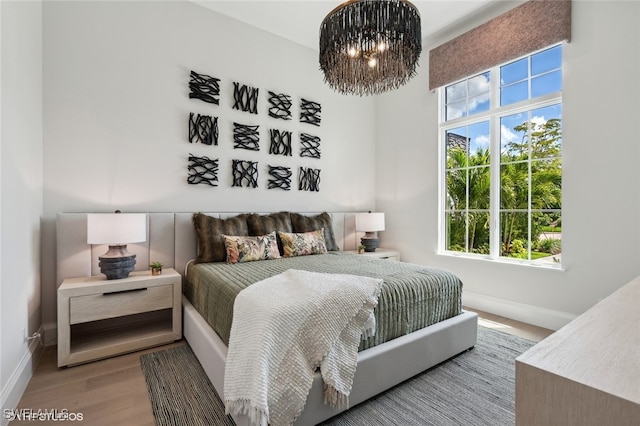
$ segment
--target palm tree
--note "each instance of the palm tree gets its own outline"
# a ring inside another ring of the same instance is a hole
[[[447,199],[450,216],[448,222],[448,235],[449,239],[448,248],[471,252],[476,251],[480,245],[488,244],[489,228],[488,217],[490,197],[490,188],[489,149],[480,149],[469,156],[464,148],[457,146],[448,149],[447,166]]]
[[[501,155],[501,237],[503,254],[510,254],[512,242],[516,239],[528,240],[529,221],[526,212],[533,210],[561,210],[561,202],[561,123],[560,119],[550,119],[539,125],[532,124],[529,134],[529,122],[525,122],[513,129],[523,135],[521,142],[512,142],[507,145],[507,149]],[[538,241],[541,223],[532,219],[531,241]],[[529,181],[531,185],[531,191],[529,194]]]
[[[561,119],[551,119],[537,125],[526,121],[513,129],[522,136],[521,140],[509,143],[501,155],[500,176],[500,199],[502,255],[509,255],[514,240],[528,241],[530,221],[531,225],[531,240],[537,242],[543,220],[549,222],[557,218],[557,214],[541,213],[546,219],[537,214],[529,220],[528,215],[530,211],[560,211],[561,205]],[[446,166],[447,208],[447,249],[469,252],[486,252],[489,242],[490,180],[490,160],[489,149],[480,149],[468,154],[468,139],[459,136],[456,140],[466,142],[448,145]]]

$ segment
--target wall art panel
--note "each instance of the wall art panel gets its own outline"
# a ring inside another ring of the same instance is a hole
[[[244,149],[254,151],[259,151],[259,125],[254,126],[241,124],[235,122],[233,123],[234,127],[233,133],[234,141],[234,149]]]
[[[316,126],[320,126],[321,120],[321,106],[319,103],[307,100],[302,97],[300,107],[300,122],[305,123],[311,124]]]
[[[239,160],[232,160],[233,187],[249,187],[254,188],[258,187],[258,162]]]
[[[199,74],[191,70],[190,75],[189,90],[190,88],[189,98],[199,99],[205,102],[217,105],[219,104],[220,87],[219,85],[220,79],[203,74]]]
[[[218,186],[218,169],[219,159],[211,159],[205,156],[201,157],[194,156],[193,154],[189,154],[188,161],[188,175],[187,182],[190,184],[206,184],[212,186]]]
[[[240,83],[234,82],[234,103],[233,108],[235,109],[254,114],[257,114],[257,108],[259,89],[245,85],[240,85]]]
[[[321,170],[319,169],[301,167],[299,168],[298,185],[298,189],[304,191],[319,192],[320,174]]]
[[[190,113],[189,122],[189,143],[200,143],[208,145],[218,145],[218,138],[219,134],[218,123],[218,117]]]
[[[269,165],[269,172],[270,178],[268,178],[268,189],[280,189],[284,190],[289,191],[291,187],[291,180],[292,172],[290,167],[273,166]]]
[[[270,105],[268,112],[269,116],[275,118],[286,120],[291,120],[292,116],[291,108],[292,106],[291,96],[284,94],[277,94],[273,92],[269,91],[269,96],[268,100]]]
[[[270,144],[269,153],[271,154],[287,156],[292,156],[292,131],[283,131],[275,129],[270,129]]]
[[[307,157],[321,159],[320,143],[321,141],[319,137],[315,136],[305,133],[300,133],[300,139],[301,143],[300,154],[301,157]]]

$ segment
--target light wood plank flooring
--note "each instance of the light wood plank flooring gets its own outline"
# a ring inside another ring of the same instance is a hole
[[[94,362],[69,368],[57,368],[57,354],[55,346],[45,348],[34,374],[19,404],[18,409],[43,410],[63,410],[83,416],[84,422],[69,422],[87,424],[94,426],[109,425],[155,425],[145,382],[140,365],[139,357],[143,353],[165,349],[171,346],[186,344],[183,340],[172,344]],[[479,315],[481,325],[539,342],[553,332],[552,331],[483,312],[477,311]],[[34,424],[34,421],[12,421],[11,425]],[[38,420],[37,424],[49,424]],[[60,422],[50,422],[50,424],[60,424]]]

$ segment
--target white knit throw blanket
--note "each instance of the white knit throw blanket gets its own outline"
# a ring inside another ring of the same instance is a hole
[[[325,403],[341,408],[347,406],[357,362],[357,350],[362,336],[373,335],[375,328],[373,310],[377,303],[382,283],[381,279],[342,274],[327,274],[296,270],[288,270],[283,273],[251,285],[239,293],[235,301],[224,379],[224,398],[227,414],[248,414],[252,425],[275,426],[292,424],[302,411],[312,384],[315,371],[319,366],[325,386]]]

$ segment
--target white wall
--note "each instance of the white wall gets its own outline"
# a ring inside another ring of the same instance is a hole
[[[1,237],[0,256],[0,408],[13,408],[20,397],[31,375],[32,361],[32,351],[38,348],[36,344],[29,346],[24,339],[24,334],[37,332],[41,324],[40,261],[40,222],[42,210],[42,6],[40,2],[15,2],[1,1],[0,6],[0,20],[2,60],[0,74],[0,126],[1,130],[0,149],[0,233]],[[2,416],[2,425],[7,420]]]
[[[428,50],[502,12],[495,8],[425,43],[418,77],[405,87],[385,96],[375,109],[378,117],[376,178],[377,186],[376,207],[387,214],[386,231],[381,234],[381,245],[400,249],[404,260],[445,268],[457,273],[465,283],[465,304],[551,328],[559,327],[629,281],[640,273],[640,176],[639,171],[640,147],[637,124],[640,113],[640,3],[620,1],[574,1],[572,9],[572,40],[564,48],[563,131],[563,271],[558,271],[437,255],[438,209],[438,94],[428,92]]]
[[[57,212],[86,211],[209,211],[314,211],[323,210],[346,211],[371,209],[374,205],[374,170],[375,154],[372,98],[338,96],[323,83],[316,52],[239,22],[190,2],[44,2],[44,210],[43,245],[47,255],[43,259],[43,314],[45,323],[55,322],[55,216]],[[266,189],[266,164],[313,167],[322,169],[319,192],[284,191]],[[189,112],[220,116],[220,146],[191,145],[187,139]],[[220,159],[220,187],[187,184],[187,157],[189,153]],[[193,70],[221,78],[221,106],[214,106],[188,98],[189,71]],[[260,161],[259,189],[231,188],[231,159]],[[261,151],[257,152],[232,149],[232,121],[261,126]],[[267,128],[291,129],[294,133],[294,157],[281,159],[268,154]],[[258,115],[232,110],[233,81],[260,88]],[[268,90],[291,95],[294,102],[294,119],[288,122],[267,117],[267,95]],[[298,155],[298,134],[301,130],[322,137],[322,159],[301,159]],[[322,122],[320,128],[298,122],[300,97],[322,103]]]

